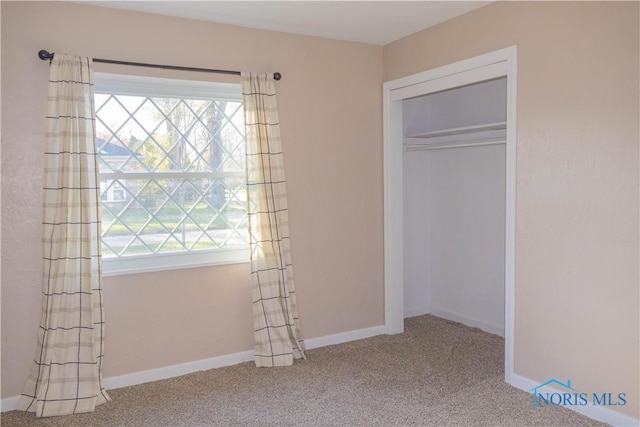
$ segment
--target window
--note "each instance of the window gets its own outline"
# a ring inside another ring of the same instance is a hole
[[[246,207],[243,110],[239,85],[114,75],[95,73],[96,144],[98,149],[102,212],[102,249],[105,275],[248,261],[248,241]]]

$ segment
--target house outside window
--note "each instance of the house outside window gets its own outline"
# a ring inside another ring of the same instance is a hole
[[[98,149],[102,212],[102,249],[105,275],[248,261],[248,242],[246,208],[244,124],[240,85],[163,79],[95,73],[96,144]]]

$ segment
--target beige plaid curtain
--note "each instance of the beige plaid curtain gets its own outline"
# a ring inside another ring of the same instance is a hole
[[[101,283],[100,201],[95,138],[92,63],[90,59],[60,54],[56,54],[50,68],[44,163],[43,202],[43,270],[41,319],[34,362],[18,404],[18,409],[33,412],[39,417],[80,413],[93,411],[96,405],[110,400],[102,384],[103,337],[104,325]]]
[[[264,73],[242,72],[241,77],[245,118],[248,215],[251,258],[256,367],[267,367],[292,365],[293,359],[304,357],[304,344],[300,337],[299,322],[297,311],[291,259],[285,179],[274,82],[272,77]]]

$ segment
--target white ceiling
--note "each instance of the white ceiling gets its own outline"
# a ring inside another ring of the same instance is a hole
[[[246,27],[360,42],[383,45],[413,33],[461,15],[490,3],[489,1],[314,1],[241,1],[84,1],[78,2],[107,7],[147,12],[238,25]]]

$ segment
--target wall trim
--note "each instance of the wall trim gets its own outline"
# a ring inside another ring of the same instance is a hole
[[[502,325],[498,325],[448,311],[444,310],[436,309],[428,305],[405,308],[404,315],[405,319],[407,318],[425,315],[430,315],[463,324],[470,327],[474,327],[480,329],[485,332],[498,335],[504,338],[505,329]]]
[[[255,351],[250,350],[241,352],[183,363],[112,377],[104,378],[104,385],[107,390],[142,384],[184,375],[196,372],[228,366],[253,361]],[[386,333],[384,325],[372,327],[324,336],[305,340],[306,349],[312,349],[368,338]],[[1,399],[1,412],[15,410],[18,404],[19,396]]]
[[[640,425],[640,419],[600,406],[588,405],[583,406],[563,406],[566,408],[579,413],[585,416],[598,421],[604,422],[613,426],[636,426]],[[541,383],[516,374],[512,374],[507,382],[513,386],[527,392],[536,387]],[[542,389],[545,392],[557,392],[557,390],[547,386]],[[533,397],[532,402],[533,405]]]
[[[4,412],[14,410],[17,408],[18,401],[20,396],[15,396],[13,397],[7,398],[1,400],[1,412]]]
[[[175,377],[201,371],[234,365],[253,360],[254,351],[246,351],[237,353],[172,365],[160,368],[136,372],[119,376],[104,378],[104,385],[107,390],[142,384],[149,382]]]
[[[430,314],[437,317],[463,324],[464,325],[480,329],[485,332],[492,334],[498,335],[504,338],[505,331],[504,326],[491,323],[480,320],[470,317],[443,310],[435,309],[431,309]]]
[[[404,311],[404,316],[405,320],[407,318],[419,316],[430,314],[432,314],[431,307],[428,305],[421,305],[417,306],[414,306],[405,308]]]
[[[368,338],[379,335],[385,334],[386,330],[384,325],[381,325],[372,327],[349,331],[305,340],[306,349],[312,349],[326,346],[339,344]]]

